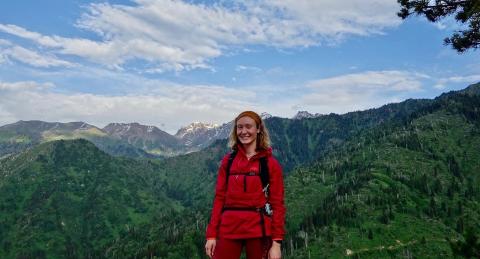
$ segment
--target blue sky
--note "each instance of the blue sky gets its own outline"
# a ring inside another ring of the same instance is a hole
[[[434,25],[421,17],[412,17],[403,21],[395,15],[399,8],[395,0],[312,1],[308,0],[201,1],[143,0],[130,1],[43,0],[0,1],[0,125],[22,120],[69,121],[83,121],[102,127],[110,122],[138,122],[159,127],[171,133],[194,121],[222,124],[230,120],[239,112],[249,109],[282,117],[292,117],[299,109],[314,113],[340,113],[371,108],[411,98],[432,98],[445,91],[461,89],[480,80],[480,56],[478,50],[459,54],[443,43],[443,39],[462,26],[449,17]]]

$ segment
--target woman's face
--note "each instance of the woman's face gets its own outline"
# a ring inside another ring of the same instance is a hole
[[[257,134],[261,131],[257,128],[255,121],[251,118],[247,116],[245,116],[240,118],[237,122],[236,129],[237,136],[240,142],[244,145],[248,145],[252,143],[255,143],[257,138]]]

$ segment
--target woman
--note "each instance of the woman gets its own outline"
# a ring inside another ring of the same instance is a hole
[[[248,259],[266,258],[273,259],[281,258],[281,245],[285,234],[284,225],[285,212],[283,179],[281,166],[272,154],[268,132],[261,118],[256,112],[246,111],[239,114],[236,118],[230,136],[229,144],[233,151],[225,156],[222,161],[217,178],[216,190],[210,222],[207,228],[206,254],[211,258],[218,259],[238,259],[244,246]]]

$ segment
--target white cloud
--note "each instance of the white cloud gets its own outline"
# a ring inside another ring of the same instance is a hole
[[[306,35],[329,37],[342,37],[346,35],[366,35],[380,33],[386,28],[396,26],[401,23],[400,19],[395,15],[398,10],[398,5],[395,1],[375,0],[351,0],[347,2],[343,1],[329,0],[318,1],[304,0],[268,0],[264,2],[268,5],[276,7],[284,16],[297,23],[301,27],[307,28]],[[294,30],[300,30],[300,28]]]
[[[309,94],[302,97],[299,103],[295,104],[294,107],[305,109],[321,113],[331,113],[329,112],[343,113],[356,110],[361,110],[380,106],[387,103],[396,102],[408,98],[411,93],[417,92],[422,90],[422,80],[430,78],[429,76],[421,74],[402,71],[366,71],[368,72],[350,74],[312,81],[306,84],[312,90]]]
[[[16,60],[25,64],[35,67],[41,67],[45,68],[52,67],[72,67],[76,65],[72,63],[61,59],[50,53],[41,54],[36,51],[32,50],[19,46],[15,45],[11,42],[0,38],[0,63],[2,63],[2,60],[5,61],[12,59]]]
[[[457,22],[454,16],[448,16],[432,24],[434,26],[438,29],[441,30],[445,30],[452,31],[461,29],[465,26],[458,22]]]
[[[420,90],[421,85],[418,79],[423,78],[429,78],[429,76],[421,74],[402,71],[366,71],[368,72],[350,74],[324,79],[316,80],[309,83],[308,86],[312,88],[332,88],[353,87],[359,90],[373,89],[386,90],[403,91]]]
[[[140,59],[148,62],[147,72],[163,72],[169,69],[176,71],[198,68],[209,68],[208,62],[237,48],[242,49],[247,45],[264,45],[282,48],[303,47],[335,42],[349,35],[367,35],[381,33],[384,29],[398,25],[401,21],[395,14],[398,7],[395,1],[371,0],[354,0],[347,2],[332,0],[319,1],[299,0],[260,0],[247,2],[237,1],[226,4],[221,1],[208,5],[182,1],[166,0],[135,0],[133,6],[103,3],[99,4],[90,4],[76,24],[79,28],[94,32],[100,36],[101,40],[96,40],[77,38],[67,38],[55,35],[46,36],[15,25],[0,24],[0,31],[31,40],[44,47],[54,50],[58,54],[75,55],[114,68],[120,68],[129,61]]]
[[[0,56],[3,56],[5,58],[12,58],[23,63],[36,67],[41,67],[45,68],[52,67],[72,67],[75,65],[67,61],[61,60],[53,55],[43,55],[35,51],[30,50],[19,46],[12,46],[14,47],[4,49],[0,49]]]
[[[472,83],[480,81],[480,75],[471,75],[467,76],[456,76],[445,78],[440,79],[439,82],[442,83],[450,83],[448,82],[456,83]]]
[[[262,72],[262,69],[258,67],[252,66],[237,65],[235,69],[235,71],[239,72],[244,71],[258,72]]]
[[[446,86],[450,83],[468,83],[468,84],[480,82],[480,74],[475,74],[477,75],[459,76],[454,76],[445,78],[441,78],[437,80],[436,84],[433,86],[435,89],[442,90],[446,88]]]
[[[439,90],[442,90],[446,88],[445,84],[439,83],[436,84],[432,87]]]
[[[11,42],[0,38],[0,46],[10,46],[11,44]]]
[[[43,46],[52,47],[60,47],[62,46],[60,42],[59,41],[60,37],[56,36],[51,37],[47,36],[44,36],[39,33],[29,31],[24,28],[15,25],[9,24],[0,24],[0,31],[11,34],[16,36],[34,41]]]
[[[32,90],[42,90],[54,87],[54,85],[50,83],[39,83],[32,81],[24,81],[22,82],[16,82],[12,83],[4,82],[0,82],[0,91],[15,91],[13,92]]]

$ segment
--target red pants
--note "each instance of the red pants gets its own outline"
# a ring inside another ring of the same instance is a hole
[[[239,259],[243,248],[245,245],[247,259],[263,259],[268,257],[268,252],[272,244],[271,238],[253,238],[251,239],[217,239],[216,246],[214,252],[213,259]]]

